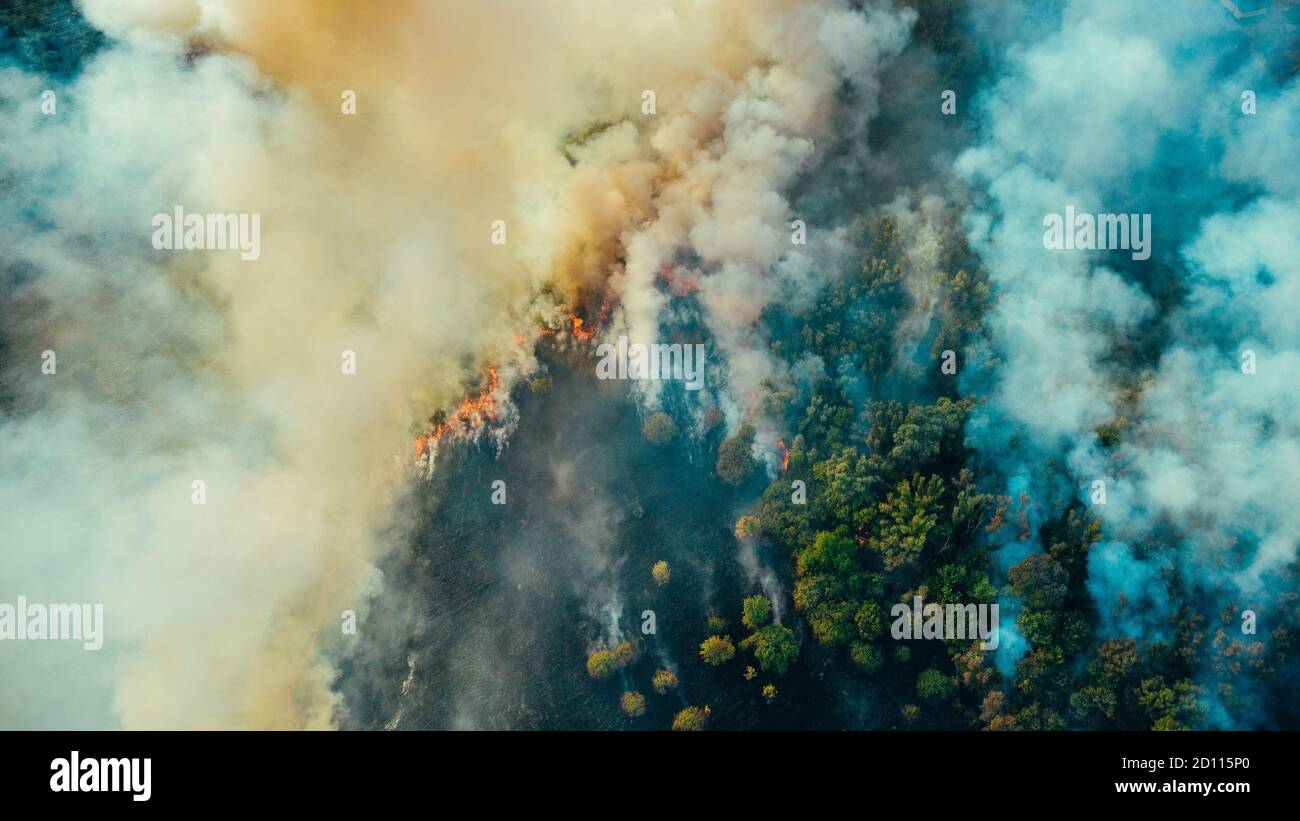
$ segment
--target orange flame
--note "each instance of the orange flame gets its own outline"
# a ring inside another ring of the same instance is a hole
[[[789,449],[787,447],[783,439],[779,439],[777,442],[778,447],[782,455],[782,475],[784,475],[788,469],[790,457]]]
[[[478,395],[464,399],[456,409],[446,417],[446,421],[433,425],[425,432],[418,435],[413,442],[414,461],[418,461],[430,448],[448,438],[457,439],[473,435],[497,418],[497,402],[496,395],[499,385],[499,378],[496,368],[487,368],[489,381],[486,389]]]
[[[701,289],[698,281],[680,273],[671,264],[663,264],[657,274],[657,277],[665,282],[670,292],[676,296],[685,296],[696,293]]]
[[[583,330],[584,323],[583,319],[575,315],[572,319],[573,336],[582,341],[588,341],[593,338],[596,332],[594,328],[589,330]]]

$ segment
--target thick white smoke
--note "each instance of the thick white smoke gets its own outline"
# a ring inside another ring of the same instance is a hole
[[[870,88],[872,70],[904,41],[910,16],[885,10],[851,13],[842,2],[605,3],[582,0],[542,4],[220,0],[84,0],[85,15],[112,38],[59,93],[58,115],[43,116],[37,103],[48,79],[5,69],[0,174],[9,186],[0,214],[18,275],[7,298],[26,348],[15,352],[12,406],[0,420],[0,502],[23,514],[2,549],[3,587],[37,599],[105,603],[107,642],[101,654],[67,654],[62,644],[5,643],[4,726],[325,727],[334,723],[333,660],[345,648],[340,612],[359,610],[364,641],[366,599],[379,583],[372,565],[408,524],[394,505],[416,427],[481,387],[488,366],[500,371],[499,402],[530,368],[539,321],[552,325],[610,279],[623,311],[615,325],[657,339],[663,306],[652,281],[663,266],[691,251],[705,318],[726,365],[728,397],[750,396],[765,378],[781,379],[754,324],[764,307],[801,291],[808,260],[790,248],[785,187],[816,152],[837,86],[848,80]],[[150,248],[151,217],[179,205],[188,211],[260,214],[262,256],[248,263],[228,251],[174,252]],[[41,350],[57,352],[58,374],[39,374]],[[506,245],[489,242],[493,220],[506,222]],[[657,113],[641,114],[644,90],[657,93]],[[356,92],[357,114],[342,113],[343,92]],[[206,505],[192,504],[193,481],[205,482]],[[355,376],[339,367],[347,351],[356,353]],[[752,411],[731,400],[733,420]]]
[[[759,59],[738,76],[711,72],[680,93],[650,130],[648,139],[663,172],[651,201],[653,219],[625,234],[626,264],[612,282],[622,306],[611,333],[626,333],[632,341],[657,341],[670,317],[667,294],[655,284],[661,278],[689,283],[703,310],[703,321],[727,370],[717,398],[730,429],[761,416],[761,401],[770,388],[789,388],[792,379],[785,365],[770,355],[759,321],[765,309],[777,304],[796,310],[811,300],[838,246],[829,226],[805,225],[808,245],[794,243],[796,218],[785,193],[794,178],[812,162],[828,133],[835,96],[844,84],[854,85],[864,122],[875,113],[879,66],[905,46],[915,12],[874,8],[862,15],[831,4],[806,4],[782,18],[755,19],[740,32]],[[773,421],[760,418],[759,448],[772,451],[777,432]],[[644,391],[651,406],[658,403],[658,384],[650,382]]]
[[[1300,167],[1292,162],[1297,86],[1274,87],[1262,58],[1223,60],[1224,49],[1245,44],[1219,14],[1190,14],[1178,3],[1074,2],[1059,12],[1023,7],[1036,41],[1011,50],[997,82],[980,101],[987,122],[981,143],[961,156],[957,170],[987,193],[987,201],[968,216],[968,231],[989,272],[999,299],[989,321],[997,367],[972,371],[967,386],[987,385],[991,402],[972,422],[970,438],[1003,467],[1012,494],[1028,490],[1040,504],[1034,524],[1076,498],[1104,520],[1106,540],[1091,556],[1089,585],[1104,619],[1105,634],[1159,636],[1169,625],[1175,580],[1221,604],[1266,607],[1270,573],[1294,561],[1300,524],[1291,498],[1300,464],[1300,416],[1286,393],[1300,378],[1300,341],[1295,318],[1300,292],[1300,243],[1295,202]],[[1042,218],[1071,206],[1080,212],[1152,214],[1153,250],[1150,262],[1129,262],[1128,255],[1044,250]],[[1258,96],[1259,117],[1244,113],[1241,94],[1248,89]],[[1259,358],[1255,374],[1242,373],[1242,353],[1249,349]],[[1106,505],[1092,504],[1092,482],[1107,482]],[[1120,432],[1117,447],[1102,443],[1103,425]]]

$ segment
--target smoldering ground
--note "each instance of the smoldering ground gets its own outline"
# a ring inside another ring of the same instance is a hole
[[[880,718],[856,713],[869,688],[804,638],[800,664],[778,680],[786,709],[765,709],[757,688],[741,678],[736,662],[718,670],[701,664],[697,656],[710,613],[726,615],[738,640],[740,599],[762,591],[736,559],[737,543],[729,525],[755,492],[753,485],[732,490],[716,480],[712,455],[722,432],[694,441],[685,433],[665,445],[650,444],[641,435],[637,398],[628,382],[603,382],[556,362],[550,392],[520,397],[521,425],[499,456],[489,444],[451,448],[430,483],[413,487],[411,502],[423,523],[411,547],[381,564],[388,583],[353,642],[337,688],[344,694],[345,726],[381,728],[400,715],[396,728],[624,728],[663,729],[685,703],[713,705],[712,725],[720,728],[870,726]],[[611,644],[615,622],[618,636],[634,642],[636,661],[607,681],[593,681],[584,670],[588,651]],[[630,689],[648,696],[648,712],[635,720],[620,715],[617,698]],[[651,690],[651,674],[662,667],[678,671],[680,690],[660,696]],[[651,566],[660,559],[669,562],[672,579],[661,588],[651,577]],[[492,481],[505,480],[507,504],[491,504]],[[644,610],[655,611],[657,633],[641,633]],[[412,684],[403,696],[408,657],[415,663]]]

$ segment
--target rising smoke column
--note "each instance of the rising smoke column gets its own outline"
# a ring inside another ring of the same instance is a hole
[[[1226,604],[1267,610],[1295,559],[1299,527],[1293,489],[1300,472],[1300,414],[1293,401],[1300,365],[1300,244],[1296,196],[1300,182],[1294,138],[1300,89],[1292,72],[1275,70],[1280,45],[1266,27],[1251,50],[1214,4],[1075,2],[1056,9],[1021,3],[1016,28],[981,31],[987,45],[1008,55],[978,101],[982,137],[956,164],[980,192],[967,218],[968,233],[991,275],[998,301],[988,322],[993,349],[978,352],[963,384],[990,399],[969,425],[968,436],[1006,477],[1006,494],[1029,493],[1031,526],[1058,515],[1074,499],[1087,506],[1093,480],[1107,481],[1108,503],[1091,507],[1104,523],[1104,538],[1089,561],[1089,586],[1103,620],[1100,637],[1163,638],[1180,603],[1213,615]],[[1126,253],[1054,252],[1042,248],[1042,218],[1070,206],[1083,213],[1152,213],[1154,240],[1150,262],[1132,261]],[[1002,555],[1010,565],[1035,547],[1011,542]],[[1256,374],[1243,374],[1241,356],[1248,349],[1259,357]],[[1225,726],[1247,719],[1219,710],[1210,717]],[[1257,97],[1258,115],[1242,112],[1246,89]],[[1118,445],[1102,442],[1103,425],[1120,432]],[[1000,661],[1009,670],[1017,641]],[[991,19],[975,4],[970,20]]]
[[[765,417],[760,402],[769,391],[791,388],[794,378],[785,364],[770,354],[760,320],[765,310],[777,305],[794,310],[809,304],[831,268],[841,262],[843,238],[838,226],[813,224],[809,245],[792,244],[794,214],[785,189],[818,158],[819,142],[831,143],[830,128],[836,93],[851,86],[856,114],[864,124],[876,113],[880,65],[903,48],[916,13],[871,7],[864,15],[823,3],[795,7],[787,17],[751,23],[745,33],[761,57],[759,64],[732,76],[711,72],[689,87],[649,134],[649,145],[661,159],[662,172],[653,200],[654,218],[623,236],[627,259],[611,283],[622,304],[610,333],[626,333],[632,341],[655,341],[672,318],[667,291],[656,287],[656,280],[685,281],[694,293],[714,350],[726,362],[726,375],[717,397],[730,431],[746,420],[760,423],[759,447],[774,465],[779,422]],[[659,406],[658,385],[652,382],[644,388],[648,406]]]
[[[682,249],[699,255],[700,303],[728,367],[729,391],[744,396],[773,371],[753,326],[759,313],[809,274],[806,261],[779,248],[790,215],[780,192],[816,151],[835,89],[846,80],[869,84],[873,66],[905,37],[908,15],[829,2],[453,4],[224,0],[84,1],[85,17],[111,39],[66,83],[13,67],[0,69],[0,171],[7,187],[0,218],[13,250],[4,261],[8,390],[14,399],[0,419],[0,503],[24,514],[3,549],[3,589],[46,601],[103,601],[109,638],[103,654],[67,657],[59,645],[8,644],[0,722],[7,726],[246,727],[331,726],[338,613],[363,606],[380,581],[372,565],[409,524],[394,504],[415,425],[483,387],[489,366],[499,374],[498,401],[530,369],[538,325],[552,327],[611,277],[625,327],[657,338],[654,272]],[[171,253],[150,248],[151,217],[181,204],[188,212],[260,213],[263,254],[253,263],[227,252]],[[595,124],[610,124],[566,156],[563,141]],[[646,89],[657,92],[657,117],[647,126],[639,109]],[[57,115],[42,115],[38,100],[48,87],[60,97]],[[40,352],[58,353],[58,375],[39,375]],[[357,116],[340,113],[342,90],[357,92]],[[505,246],[488,242],[494,219],[507,223]],[[341,374],[341,352],[356,352],[357,375]],[[206,505],[191,504],[192,481],[206,482]]]

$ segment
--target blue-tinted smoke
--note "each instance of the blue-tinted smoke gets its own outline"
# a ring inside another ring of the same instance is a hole
[[[1037,550],[1036,526],[1078,502],[1101,518],[1106,540],[1092,549],[1087,586],[1100,615],[1100,637],[1162,638],[1179,606],[1210,613],[1229,605],[1267,612],[1278,584],[1278,571],[1295,562],[1300,519],[1295,490],[1300,481],[1300,247],[1300,86],[1286,63],[1285,38],[1291,35],[1278,11],[1247,36],[1213,2],[1089,0],[1059,4],[1022,3],[1011,11],[1002,1],[972,4],[970,19],[985,52],[1002,61],[974,102],[980,137],[956,162],[975,194],[965,226],[992,279],[997,302],[988,319],[989,349],[973,353],[962,386],[989,399],[969,422],[968,438],[1008,481],[1000,492],[1031,497],[1029,540]],[[1152,255],[1144,262],[1123,251],[1050,250],[1043,245],[1045,215],[1077,212],[1152,215]],[[1095,481],[1104,481],[1105,504],[1094,499]],[[1016,25],[985,25],[996,18]]]

